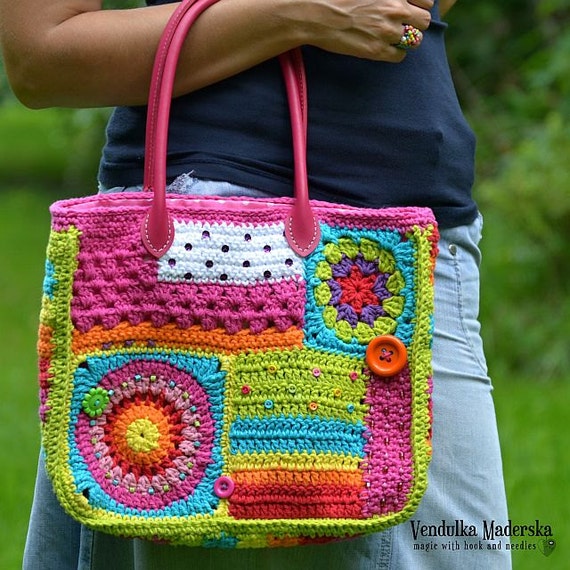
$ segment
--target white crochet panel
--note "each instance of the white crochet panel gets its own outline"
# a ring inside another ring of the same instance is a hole
[[[166,282],[182,282],[232,284],[250,284],[261,281],[272,281],[284,279],[300,279],[303,274],[302,259],[292,251],[284,236],[284,224],[270,224],[261,226],[248,224],[239,225],[226,223],[203,223],[174,221],[175,236],[172,246],[159,261],[158,280]]]

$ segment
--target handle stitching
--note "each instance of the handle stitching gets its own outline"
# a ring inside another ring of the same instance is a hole
[[[166,239],[163,243],[163,245],[158,248],[155,248],[150,238],[149,231],[149,224],[150,212],[148,212],[145,217],[143,226],[144,228],[144,235],[147,249],[152,250],[151,253],[157,257],[161,257],[167,251],[161,252],[172,239],[172,225],[168,217],[168,233]]]
[[[291,240],[300,251],[310,253],[314,250],[313,244],[317,241],[318,233],[318,227],[316,222],[313,217],[313,234],[309,243],[306,247],[303,246],[296,240],[292,225],[293,223],[293,219],[290,215],[288,219],[288,223],[289,235]]]

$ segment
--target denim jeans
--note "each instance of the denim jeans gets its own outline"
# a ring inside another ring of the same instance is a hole
[[[53,496],[41,455],[24,559],[24,570],[179,570],[226,570],[229,566],[234,570],[456,570],[504,570],[512,567],[504,538],[501,547],[488,549],[483,534],[484,523],[508,524],[499,444],[490,379],[487,372],[478,322],[480,253],[478,243],[481,236],[482,221],[480,217],[470,225],[441,231],[440,251],[436,265],[435,286],[435,325],[433,349],[434,380],[433,385],[433,456],[429,471],[428,490],[412,519],[387,531],[366,537],[325,545],[277,549],[223,550],[166,546],[139,540],[122,539],[85,529],[65,514]],[[168,191],[198,194],[236,194],[262,196],[262,192],[221,183],[204,182],[183,174]],[[438,525],[447,527],[446,536],[429,536]],[[465,536],[472,525],[477,536]],[[125,189],[114,188],[106,191],[119,191]]]

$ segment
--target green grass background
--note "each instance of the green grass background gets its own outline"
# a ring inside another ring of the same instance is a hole
[[[20,566],[32,496],[39,440],[39,425],[36,412],[37,402],[35,340],[43,274],[44,255],[49,225],[48,205],[62,195],[59,190],[61,168],[55,168],[54,163],[61,160],[61,144],[49,114],[37,116],[29,127],[36,136],[20,137],[21,127],[9,129],[10,121],[0,119],[0,449],[0,570],[17,570]],[[503,447],[505,477],[513,524],[531,524],[535,519],[552,526],[557,547],[548,558],[536,550],[513,553],[514,570],[565,570],[570,567],[570,453],[568,448],[570,388],[570,370],[565,377],[545,381],[540,378],[524,380],[502,372],[500,377],[494,377],[496,406]],[[65,194],[83,194],[93,192],[94,188],[65,188]],[[493,283],[488,281],[484,286],[483,295],[493,296]],[[483,323],[484,329],[493,327],[492,316],[488,315]],[[530,357],[540,359],[540,346]],[[483,247],[494,247],[492,242]]]

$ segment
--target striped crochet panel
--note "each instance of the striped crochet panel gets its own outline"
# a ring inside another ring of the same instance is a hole
[[[175,223],[176,238],[171,248],[159,261],[148,256],[138,238],[138,225],[126,215],[55,217],[48,248],[39,340],[42,429],[48,469],[63,507],[86,525],[119,535],[155,538],[177,544],[225,547],[288,546],[374,532],[404,519],[416,508],[426,484],[425,474],[430,453],[429,381],[433,299],[431,278],[438,234],[433,224],[373,230],[353,224],[349,229],[331,219],[321,225],[323,239],[316,251],[304,260],[291,251],[283,236],[283,224],[275,220],[263,224],[223,219],[215,223],[180,216]],[[387,333],[399,337],[408,349],[408,363],[399,374],[379,378],[369,370],[364,355],[370,339]]]

